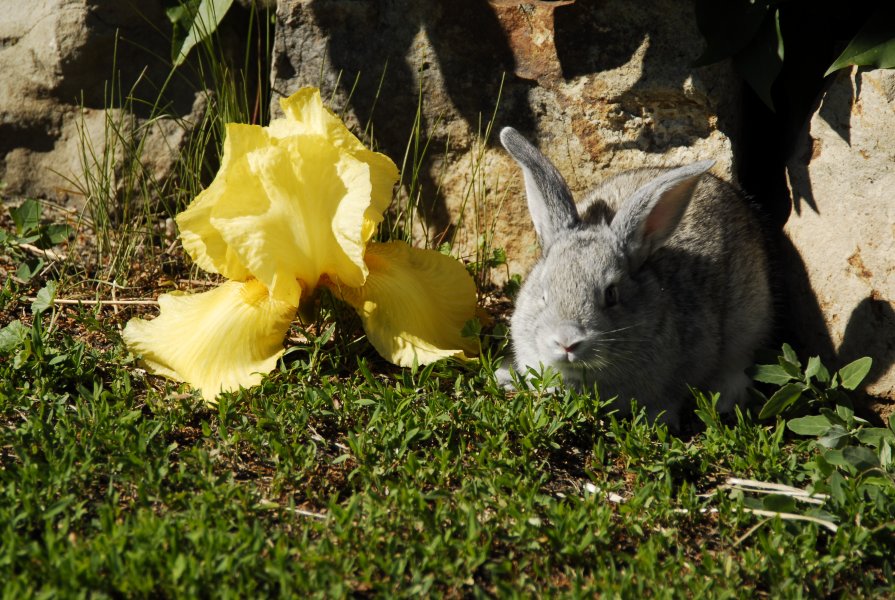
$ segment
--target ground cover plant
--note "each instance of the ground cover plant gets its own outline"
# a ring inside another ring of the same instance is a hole
[[[697,395],[699,427],[681,438],[640,418],[617,420],[597,398],[572,392],[545,394],[540,380],[530,389],[510,394],[496,386],[490,362],[433,364],[423,369],[398,369],[377,358],[352,327],[292,331],[306,340],[291,349],[276,372],[254,389],[222,395],[216,408],[142,372],[124,349],[116,329],[127,309],[115,316],[110,306],[54,305],[46,287],[31,302],[22,286],[9,277],[2,293],[5,327],[0,335],[0,461],[3,584],[5,597],[84,594],[193,596],[316,595],[460,596],[601,593],[661,597],[684,595],[741,596],[744,592],[787,596],[874,595],[891,593],[893,532],[892,429],[865,426],[843,407],[819,415],[830,422],[806,431],[805,416],[761,422],[742,413],[729,422],[719,418],[707,396]],[[848,435],[829,436],[838,417]],[[813,436],[804,441],[787,433],[788,429]]]
[[[467,327],[481,346],[481,359],[399,369],[380,358],[365,338],[358,317],[323,291],[314,309],[290,325],[286,353],[258,387],[224,394],[211,406],[189,388],[149,375],[125,348],[120,332],[129,318],[155,314],[154,297],[173,289],[207,290],[219,282],[193,270],[165,224],[202,186],[196,171],[219,146],[222,109],[212,107],[187,154],[168,212],[135,211],[134,227],[121,228],[29,199],[15,199],[0,215],[0,546],[0,580],[4,597],[493,596],[743,597],[892,597],[895,538],[894,429],[892,423],[871,423],[853,409],[852,397],[869,367],[865,359],[845,366],[800,361],[788,345],[754,369],[758,392],[754,410],[721,418],[711,395],[694,389],[692,424],[676,434],[639,416],[619,420],[598,394],[548,393],[555,380],[535,375],[530,386],[512,393],[497,386],[494,375],[513,287],[489,287],[486,268],[501,264],[501,250],[484,244],[465,260],[478,283],[482,317]],[[389,237],[406,239],[412,225],[415,173],[427,142],[411,131]],[[249,122],[252,102],[238,102],[218,88],[215,97],[231,118]],[[114,202],[100,175],[91,180],[92,201]],[[471,183],[470,203],[495,202],[478,181]],[[490,223],[473,232],[487,243]]]

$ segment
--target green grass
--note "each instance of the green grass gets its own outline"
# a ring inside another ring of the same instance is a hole
[[[215,597],[384,595],[510,596],[603,594],[622,597],[741,597],[767,593],[778,597],[891,596],[894,496],[890,489],[875,499],[860,491],[857,478],[846,479],[843,496],[822,506],[838,528],[835,533],[816,523],[748,514],[749,495],[718,488],[732,475],[805,487],[817,478],[812,446],[787,438],[781,421],[767,425],[744,416],[724,424],[703,399],[699,410],[709,426],[684,439],[639,419],[616,421],[602,402],[575,393],[505,392],[496,385],[488,361],[441,364],[413,372],[386,366],[358,339],[318,341],[292,349],[279,370],[257,388],[223,396],[220,405],[210,409],[193,396],[141,371],[123,348],[114,327],[127,315],[112,316],[110,308],[53,308],[28,321],[28,305],[14,283],[6,283],[2,313],[23,315],[25,338],[0,350],[0,504],[2,585],[5,597],[97,595]]]

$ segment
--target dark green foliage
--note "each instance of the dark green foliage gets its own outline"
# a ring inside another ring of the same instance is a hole
[[[888,2],[882,2],[841,54],[833,63],[824,75],[828,75],[838,70],[852,65],[869,66],[876,68],[895,68],[895,4]]]
[[[67,240],[72,235],[72,229],[67,225],[42,223],[42,206],[37,200],[26,199],[17,207],[8,209],[14,227],[13,231],[0,230],[0,253],[19,263],[16,272],[16,277],[22,281],[29,281],[46,266],[45,256],[35,253],[27,254],[24,248],[31,246],[40,250],[47,250]]]
[[[812,357],[803,371],[802,366],[793,350],[788,344],[784,344],[782,353],[778,358],[776,364],[757,364],[752,371],[752,376],[756,381],[781,386],[769,399],[762,396],[763,405],[759,414],[760,420],[782,415],[790,415],[802,413],[806,410],[839,405],[850,407],[850,401],[841,389],[852,391],[857,389],[871,368],[872,362],[871,357],[863,357],[852,362],[831,375],[818,357]]]
[[[767,106],[773,108],[775,104],[772,89],[782,70],[787,45],[796,37],[813,35],[804,28],[810,28],[815,18],[830,22],[858,20],[864,26],[847,34],[853,36],[844,51],[833,61],[836,39],[829,39],[823,35],[816,36],[811,49],[822,60],[829,55],[829,67],[824,76],[851,65],[887,68],[895,66],[895,5],[888,1],[859,3],[833,2],[817,2],[813,0],[695,0],[697,24],[708,45],[695,64],[704,65],[730,58],[738,72]]]
[[[192,395],[147,377],[123,350],[109,321],[80,308],[70,316],[86,330],[77,336],[49,326],[60,309],[48,308],[2,330],[11,332],[0,350],[0,514],[4,595],[11,597],[39,595],[268,597],[272,596],[505,596],[582,595],[740,597],[743,589],[776,596],[878,595],[892,586],[890,549],[895,493],[874,480],[888,476],[881,458],[891,433],[864,427],[846,413],[836,412],[849,436],[834,456],[786,439],[783,421],[764,426],[739,411],[731,423],[718,415],[711,400],[697,393],[698,414],[706,430],[685,440],[639,417],[620,421],[592,396],[544,391],[556,382],[535,380],[529,390],[510,394],[496,386],[489,363],[447,363],[401,371],[356,358],[359,343],[343,341],[330,330],[289,354],[285,363],[256,389],[224,395],[217,407],[206,407]],[[760,495],[723,485],[731,475],[826,491],[830,497],[818,508],[780,493]],[[751,508],[815,518],[807,521],[750,513]],[[95,346],[81,339],[90,330],[109,341]]]

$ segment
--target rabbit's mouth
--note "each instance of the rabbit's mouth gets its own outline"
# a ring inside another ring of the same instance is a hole
[[[550,366],[563,374],[564,379],[583,379],[585,371],[599,370],[600,367],[604,366],[601,361],[596,361],[601,364],[595,366],[592,354],[589,348],[583,345],[572,348],[557,348],[551,349],[549,360]]]
[[[551,362],[559,369],[566,365],[581,363],[588,350],[589,345],[586,329],[573,322],[562,322],[546,335],[546,350]]]
[[[597,377],[616,373],[617,366],[606,354],[599,351],[599,346],[589,342],[584,342],[572,348],[555,347],[548,349],[548,362],[551,367],[560,372],[566,382],[572,385],[580,384],[586,386]]]

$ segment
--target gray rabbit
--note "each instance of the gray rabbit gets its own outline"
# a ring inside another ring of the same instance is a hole
[[[745,374],[757,346],[766,340],[773,319],[767,260],[761,228],[747,203],[734,187],[707,173],[715,161],[704,161],[676,168],[645,168],[622,173],[601,184],[576,205],[561,174],[534,146],[509,126],[500,135],[503,146],[522,168],[530,211],[543,253],[521,288],[510,324],[514,369],[523,376],[530,368],[550,367],[560,373],[567,384],[585,390],[595,384],[602,398],[617,397],[623,411],[634,397],[652,419],[659,417],[673,427],[679,427],[681,410],[690,395],[688,385],[703,390],[720,392],[719,410],[728,411],[745,399],[749,379]],[[505,386],[512,381],[505,367],[497,375]]]

